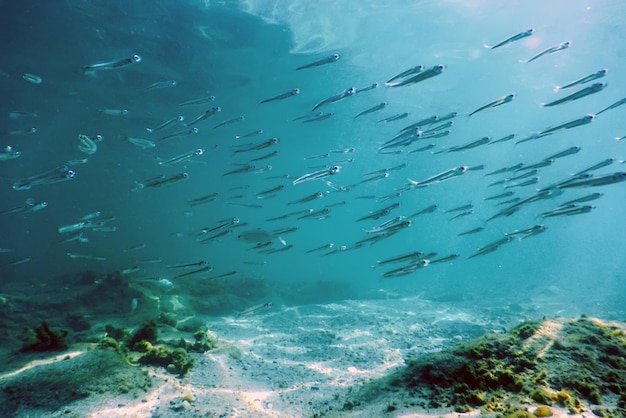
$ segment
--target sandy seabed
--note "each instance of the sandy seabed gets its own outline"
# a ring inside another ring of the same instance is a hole
[[[479,410],[464,414],[454,413],[449,409],[429,410],[414,399],[407,400],[398,392],[359,394],[359,388],[383,378],[404,365],[406,359],[449,347],[455,343],[477,337],[487,332],[501,332],[520,322],[513,313],[497,315],[485,309],[481,315],[468,309],[446,306],[417,298],[387,300],[353,301],[292,307],[275,307],[255,315],[239,317],[199,318],[218,339],[218,347],[203,354],[190,354],[196,363],[185,377],[177,377],[162,368],[132,365],[117,369],[117,376],[81,398],[49,411],[44,402],[32,406],[26,398],[16,412],[17,417],[285,417],[395,416],[410,417],[435,416],[479,416]],[[90,362],[85,359],[108,350],[75,350],[73,346],[71,352],[46,356],[40,355],[25,367],[0,375],[0,383],[5,387],[28,373],[40,373],[45,368],[55,365],[61,374],[103,363],[97,357]],[[122,393],[115,390],[120,381],[136,379],[139,370],[152,380],[148,388],[128,388]],[[32,386],[32,390],[41,392],[41,397],[54,396],[49,387]],[[553,408],[554,416],[568,416],[567,411]],[[100,379],[107,371],[93,372],[92,379]],[[77,389],[65,386],[54,391],[73,391]],[[595,416],[589,412],[577,416]]]

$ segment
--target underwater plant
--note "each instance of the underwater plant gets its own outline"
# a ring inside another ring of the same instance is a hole
[[[67,339],[68,331],[64,329],[58,331],[52,330],[46,321],[44,321],[37,327],[27,331],[27,336],[21,349],[19,350],[22,352],[34,352],[57,351],[62,350],[68,347]]]

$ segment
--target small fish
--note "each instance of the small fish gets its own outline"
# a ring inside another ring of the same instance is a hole
[[[42,77],[39,76],[34,74],[28,73],[24,73],[22,77],[24,80],[29,82],[30,83],[38,85],[42,83]]]
[[[23,258],[15,260],[4,265],[7,266],[14,266],[24,264],[29,262],[33,259],[29,256]]]
[[[340,55],[336,53],[327,57],[301,66],[296,68],[296,70],[300,70],[305,69],[321,66],[327,64],[333,63],[339,60],[340,59]]]
[[[300,93],[300,89],[299,88],[295,88],[290,91],[285,93],[283,93],[278,95],[267,99],[265,99],[260,102],[261,104],[280,100],[283,100],[287,98],[292,97],[299,94]]]
[[[600,162],[589,167],[574,174],[573,176],[578,176],[582,174],[589,173],[587,172],[592,171],[611,165],[614,161],[615,163],[615,159],[612,158],[608,158]]]
[[[159,138],[158,137],[159,141],[162,141],[174,138],[197,134],[199,132],[197,128],[192,128],[192,129],[177,131],[172,133],[168,135],[163,136]]]
[[[238,139],[249,138],[254,137],[260,135],[264,133],[263,129],[257,129],[257,130],[249,132],[245,134],[240,135],[236,135],[235,138]]]
[[[482,227],[477,227],[460,233],[456,236],[462,236],[474,234],[480,232],[484,230],[484,228]]]
[[[570,216],[581,214],[588,213],[596,207],[591,205],[579,206],[574,205],[571,207],[558,208],[554,210],[541,213],[540,216],[545,217]]]
[[[558,100],[553,101],[548,103],[542,104],[543,107],[549,107],[557,105],[579,99],[586,96],[602,91],[607,85],[607,83],[595,83],[590,86],[578,91]]]
[[[280,152],[276,150],[264,155],[263,155],[250,160],[251,162],[256,161],[258,161],[270,158],[277,155]]]
[[[379,120],[378,123],[383,122],[390,122],[406,118],[407,116],[408,118],[409,113],[405,112],[404,113],[396,114],[387,118]]]
[[[434,154],[444,153],[464,151],[470,149],[483,145],[490,143],[490,137],[482,137],[482,138],[462,145],[454,146],[437,152]]]
[[[10,146],[6,146],[4,150],[0,152],[0,161],[1,161],[18,158],[21,156],[21,152],[15,150]]]
[[[423,258],[425,254],[422,252],[418,251],[414,251],[406,254],[404,254],[383,260],[376,261],[378,265],[383,265],[387,264],[400,262],[410,260],[415,260]]]
[[[106,115],[111,116],[124,116],[128,115],[128,110],[124,109],[118,109],[100,108],[102,109],[98,109],[98,111]]]
[[[12,111],[9,111],[8,114],[9,118],[15,120],[27,117],[37,117],[37,113],[32,112],[28,112],[16,110]]]
[[[562,189],[564,188],[583,187],[591,187],[607,185],[618,183],[626,180],[626,172],[618,172],[616,173],[608,174],[606,175],[588,179],[584,179],[572,181],[558,187]]]
[[[472,214],[473,214],[473,209],[469,209],[469,210],[464,211],[456,215],[449,219],[450,221],[461,217],[468,216]]]
[[[540,178],[541,177],[535,177],[531,179],[520,183],[510,184],[511,185],[506,185],[505,188],[522,187],[523,187],[535,184],[539,182]]]
[[[357,92],[356,88],[351,87],[344,90],[337,94],[327,98],[315,104],[312,110],[314,112],[319,108],[325,105],[339,101],[344,99],[353,95]]]
[[[577,203],[581,203],[596,200],[602,197],[604,194],[599,192],[595,192],[588,195],[583,196],[579,198],[573,199],[564,203],[559,206],[562,207],[573,205]]]
[[[97,256],[86,254],[81,254],[69,252],[65,254],[72,259],[83,259],[99,261],[105,261],[106,259],[105,257]]]
[[[475,114],[486,109],[491,108],[493,108],[510,102],[517,96],[514,94],[509,94],[504,96],[503,96],[487,104],[478,108],[469,114],[470,117]]]
[[[274,187],[257,193],[256,196],[258,198],[263,198],[268,195],[271,195],[279,191],[284,189],[286,187],[283,185],[279,185]]]
[[[493,50],[510,43],[516,41],[523,39],[530,36],[534,33],[534,28],[533,30],[532,28],[525,31],[521,32],[506,39],[500,42],[493,46],[485,45],[483,46],[486,48]]]
[[[472,255],[468,257],[469,259],[490,253],[495,251],[503,245],[512,241],[514,237],[510,236],[506,236],[503,238],[498,240],[485,245],[485,246],[479,248],[477,252]]]
[[[188,272],[177,274],[179,275],[174,276],[174,278],[179,278],[186,277],[200,273],[209,272],[213,270],[213,267],[208,265],[204,265],[204,266],[194,270]]]
[[[440,64],[434,66],[427,70],[420,72],[413,76],[403,79],[403,80],[384,83],[389,87],[395,87],[406,86],[414,84],[436,76],[441,74],[445,69],[445,65]]]
[[[223,121],[219,123],[213,127],[215,129],[219,127],[223,126],[240,122],[245,120],[245,117],[243,116],[238,116],[238,117]]]
[[[544,161],[549,160],[555,160],[555,159],[571,155],[578,153],[581,149],[581,147],[577,146],[573,146],[571,147],[566,149],[560,152],[553,154],[548,157],[544,158],[543,162]]]
[[[83,70],[85,73],[94,71],[118,69],[141,62],[142,58],[138,55],[133,55],[132,57],[116,60],[105,62],[98,63],[84,66]]]
[[[126,140],[131,143],[135,145],[142,149],[156,148],[156,144],[152,141],[146,139],[133,137],[128,137],[127,135]]]
[[[277,137],[273,137],[268,140],[263,142],[250,144],[234,151],[234,155],[235,154],[243,152],[255,151],[267,148],[278,143],[280,139]]]
[[[596,113],[596,117],[597,116],[606,111],[612,109],[614,109],[626,103],[626,98],[622,98],[624,99],[621,99],[607,107]]]
[[[571,42],[570,41],[566,41],[554,46],[547,49],[541,52],[534,56],[526,62],[529,63],[545,55],[552,54],[556,52],[561,51],[567,49],[571,46]]]
[[[357,88],[355,94],[365,92],[379,87],[379,83],[376,82],[376,83],[371,84],[363,88]]]
[[[554,133],[555,132],[562,129],[569,129],[583,125],[591,123],[595,117],[595,115],[589,114],[580,118],[557,125],[546,129],[538,133],[539,137]]]
[[[147,131],[151,133],[155,132],[173,125],[174,124],[181,122],[185,119],[182,115],[180,115],[173,118],[167,120],[155,128],[146,128]]]
[[[425,67],[421,65],[418,65],[402,72],[392,77],[388,80],[387,79],[386,83],[390,83],[398,79],[407,77],[408,76],[415,74],[417,74],[423,71]]]
[[[82,134],[79,134],[78,137],[79,143],[78,148],[80,151],[90,155],[94,154],[97,150],[98,148],[96,143],[91,138],[86,135]]]
[[[334,244],[332,243],[328,243],[318,247],[314,248],[307,251],[306,252],[306,253],[310,253],[320,251],[327,250],[333,248]]]
[[[510,134],[508,135],[503,137],[497,140],[491,142],[490,145],[500,142],[505,142],[511,140],[515,138],[515,134]]]
[[[221,112],[221,107],[217,106],[207,110],[201,115],[186,125],[187,126],[192,126],[216,114],[217,113]]]
[[[379,104],[363,111],[359,113],[354,117],[355,119],[361,116],[378,111],[384,109],[388,104],[387,102],[383,102]]]
[[[37,129],[35,127],[29,128],[13,130],[6,132],[1,133],[7,135],[11,136],[14,136],[29,135],[37,132]]]
[[[162,166],[169,166],[184,162],[190,161],[191,159],[204,154],[205,150],[200,148],[165,160],[161,159],[157,159],[158,164]]]
[[[520,230],[516,230],[509,233],[505,233],[506,236],[516,236],[521,235],[520,240],[533,236],[537,235],[546,231],[546,226],[539,224],[531,227]]]
[[[192,99],[179,104],[179,107],[204,104],[214,101],[216,97],[212,95],[211,96],[207,96],[196,99]]]
[[[607,75],[608,71],[607,69],[603,69],[594,73],[569,83],[563,86],[556,86],[553,90],[557,91],[568,88],[578,85],[586,83],[603,77]]]
[[[166,185],[176,183],[186,179],[190,176],[186,173],[179,173],[173,175],[167,176],[163,175],[152,178],[136,184],[136,186],[132,191],[137,191],[147,187],[154,188],[160,187]]]
[[[272,302],[268,302],[266,303],[259,304],[248,308],[238,313],[238,317],[256,314],[257,313],[261,311],[269,309],[273,306]]]
[[[320,114],[319,116],[311,117],[303,121],[303,123],[309,123],[322,121],[328,119],[334,115],[334,113],[330,112],[325,114]]]
[[[167,268],[184,268],[201,267],[205,266],[208,264],[205,260],[201,260],[201,261],[190,263],[183,264],[171,265],[167,266]]]
[[[164,81],[156,82],[145,87],[145,90],[162,89],[169,88],[173,87],[177,85],[177,81],[172,79],[173,80],[168,80]]]

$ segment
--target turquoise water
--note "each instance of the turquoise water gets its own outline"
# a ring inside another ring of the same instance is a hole
[[[588,124],[515,145],[517,141],[544,129],[594,113],[625,97],[626,5],[611,1],[508,2],[504,11],[496,1],[465,2],[449,1],[288,2],[262,0],[245,2],[125,2],[119,1],[1,2],[3,59],[0,63],[1,145],[21,152],[21,157],[0,162],[1,211],[19,208],[30,198],[49,203],[45,209],[28,214],[1,214],[0,247],[13,251],[0,254],[3,287],[18,282],[59,285],[63,275],[90,270],[105,274],[135,267],[139,270],[124,277],[129,281],[168,278],[181,292],[208,298],[215,287],[229,283],[249,302],[269,300],[286,303],[409,294],[490,305],[546,301],[539,313],[598,314],[612,318],[624,318],[625,183],[557,190],[551,197],[523,205],[515,213],[488,220],[505,206],[484,198],[508,191],[523,199],[609,157],[614,163],[592,172],[594,178],[626,170],[624,142],[624,106],[606,111]],[[404,127],[428,117],[458,112],[448,137],[419,140],[393,154],[381,154],[378,149]],[[537,171],[537,184],[515,187],[515,182],[488,186],[511,175],[485,175],[519,163],[532,164],[574,145],[581,150]],[[455,260],[432,264],[401,277],[385,278],[381,274],[405,264],[376,265],[378,261],[416,251],[435,254],[430,261],[458,253]],[[592,83],[554,92],[554,87],[606,68],[605,90],[559,106],[540,107]],[[89,162],[69,167],[76,173],[72,180],[14,191],[14,182],[86,157]],[[406,87],[386,87],[384,81],[416,65],[431,66],[445,64],[443,74]],[[396,216],[406,217],[434,204],[436,211],[411,218],[411,226],[373,243],[355,244],[373,235],[365,232]],[[99,210],[113,232],[82,229],[84,242],[59,243],[72,235],[57,230]],[[541,217],[564,202],[596,192],[603,194],[591,212],[572,216]],[[194,125],[199,133],[160,141],[162,136],[190,129],[182,124],[151,133],[146,130],[181,114],[187,124],[215,105],[222,111]],[[307,124],[293,119],[309,114],[318,102],[351,87],[362,89],[375,83],[380,86],[319,108],[331,118]],[[546,232],[520,240],[518,235],[495,251],[469,259],[477,250],[510,232],[543,224]],[[409,178],[420,181],[457,166],[485,167],[423,188],[406,188]],[[140,55],[139,63],[111,70],[84,72],[84,66],[127,58]],[[213,271],[175,279],[181,271],[166,266],[207,261]],[[187,180],[154,188],[137,186],[151,177],[188,173]],[[515,139],[456,152],[445,151],[486,136],[496,140],[511,133]],[[342,170],[334,176],[293,185],[295,178],[336,165]],[[104,136],[92,156],[78,150],[78,134]],[[161,166],[157,162],[201,148],[204,154],[176,166]],[[328,206],[331,211],[321,219],[292,216],[277,220],[268,219],[308,209],[321,210]],[[468,113],[508,93],[516,93],[515,100],[468,117]],[[534,35],[493,50],[485,48],[531,27]],[[396,202],[401,205],[379,220],[356,220]],[[572,47],[526,63],[534,55],[567,40]],[[335,54],[342,56],[337,62],[297,71],[298,67]],[[368,182],[366,173],[404,165],[384,178]],[[157,146],[145,150],[127,141],[127,136],[153,141]],[[296,88],[301,94],[260,105],[261,101]],[[212,95],[216,100],[204,104],[180,106],[183,102]],[[472,203],[472,212],[452,220],[458,212],[445,212]],[[244,151],[274,137],[280,142],[261,150]],[[193,207],[190,200],[215,193],[215,200]],[[249,280],[267,285],[261,293],[245,288]],[[358,113],[386,101],[386,108],[355,118]],[[325,193],[322,199],[289,204],[318,192]],[[22,79],[24,72],[42,77],[39,85]],[[393,122],[377,122],[406,111],[409,117]],[[173,79],[177,85],[166,88],[146,88]],[[216,124],[241,116],[245,120],[215,128]],[[246,164],[257,169],[224,176]],[[109,115],[101,109],[127,110],[126,115]],[[273,235],[274,230],[293,227],[298,231]],[[253,246],[269,241],[268,254]],[[479,226],[484,230],[471,235],[458,235]],[[228,230],[232,231],[203,243],[203,239]],[[332,242],[332,249],[307,252]],[[240,222],[237,227],[225,226],[235,216]],[[276,150],[275,157],[251,161]],[[246,307],[227,305],[223,313]],[[14,110],[37,114],[15,117]],[[15,134],[34,126],[36,133]],[[410,152],[433,143],[432,149]],[[262,193],[279,186],[285,186],[274,193]],[[238,139],[260,129],[259,135]],[[69,258],[70,253],[92,258]]]

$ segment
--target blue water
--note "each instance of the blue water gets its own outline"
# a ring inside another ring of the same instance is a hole
[[[0,2],[3,59],[0,63],[0,144],[23,153],[19,158],[0,162],[0,211],[22,206],[27,198],[48,202],[47,208],[33,213],[0,215],[0,247],[14,251],[0,254],[1,293],[7,293],[14,283],[30,282],[56,289],[63,287],[62,277],[88,270],[106,274],[137,266],[125,281],[168,278],[180,293],[207,299],[226,284],[243,305],[227,304],[214,313],[230,313],[258,300],[293,303],[396,294],[490,305],[544,306],[537,314],[587,313],[624,319],[626,183],[564,190],[562,195],[528,204],[510,216],[487,220],[504,207],[484,198],[510,190],[521,199],[607,158],[616,159],[612,165],[593,172],[594,176],[626,171],[625,141],[624,106],[605,112],[589,124],[516,145],[515,141],[546,128],[596,112],[626,96],[626,25],[626,5],[613,1],[512,1],[504,11],[497,1],[400,1],[337,2],[275,1],[188,1],[139,2],[44,1]],[[457,112],[449,137],[421,140],[395,154],[381,155],[377,149],[406,126],[427,117]],[[489,184],[507,175],[484,176],[491,171],[521,163],[531,164],[572,146],[581,146],[581,151],[538,170],[538,184],[507,189]],[[555,93],[553,88],[605,68],[609,70],[604,91],[560,106],[542,108],[539,104],[557,99],[590,84]],[[377,266],[377,261],[415,251],[438,254],[431,259],[459,254],[454,261],[433,264],[402,277],[382,278],[382,273],[402,265]],[[71,167],[77,174],[70,181],[13,191],[14,182],[83,157],[89,162]],[[96,211],[109,218],[115,232],[82,231],[88,242],[58,243],[69,236],[56,230]],[[375,243],[356,247],[354,243],[369,236],[365,231],[397,216],[408,216],[435,203],[437,211],[412,218],[411,226]],[[159,141],[160,136],[187,129],[181,125],[150,134],[146,129],[181,114],[188,123],[215,105],[223,111],[197,124],[198,134]],[[418,64],[447,66],[441,75],[407,87],[385,87],[386,79]],[[380,87],[320,108],[334,116],[311,124],[292,119],[311,113],[313,105],[350,87],[363,88],[377,82]],[[589,214],[545,218],[539,214],[594,191],[604,193]],[[546,233],[510,242],[490,254],[469,259],[478,249],[512,231],[543,224]],[[461,165],[486,167],[424,188],[402,190],[408,179],[421,180]],[[273,230],[296,226],[297,232],[272,237],[271,255],[253,248],[255,243],[237,237],[244,231]],[[213,271],[178,279],[168,265],[190,263],[206,259]],[[127,67],[85,74],[84,65],[126,58],[138,54],[142,61]],[[435,153],[486,136],[496,139],[515,133],[516,139],[459,152]],[[138,181],[188,172],[185,182],[138,190]],[[306,209],[320,210],[328,205],[332,211],[322,219],[267,219]],[[342,170],[332,177],[293,185],[294,178],[338,164]],[[172,167],[159,166],[157,158],[170,158],[200,148],[206,152],[192,161]],[[78,150],[78,134],[104,136],[95,154],[87,155]],[[224,236],[201,244],[211,230],[237,216],[242,224]],[[484,48],[531,27],[536,30],[532,36],[491,51]],[[544,49],[569,39],[572,47],[529,63],[524,62]],[[508,93],[517,94],[512,102],[468,116],[471,111]],[[377,221],[356,220],[397,201],[401,206]],[[335,63],[299,71],[295,68],[336,53],[342,57]],[[407,164],[383,179],[362,183],[366,173]],[[447,210],[472,203],[474,213],[452,220]],[[143,150],[125,140],[128,136],[153,140],[157,147]],[[274,137],[280,142],[263,150],[233,153]],[[223,175],[247,163],[270,171]],[[299,87],[300,94],[281,101],[258,102]],[[179,103],[214,94],[215,102],[181,107]],[[215,201],[192,207],[189,200],[217,192]],[[383,101],[387,108],[355,119],[356,114]],[[328,195],[307,203],[288,204],[318,191]],[[355,151],[312,160],[306,158],[352,147]],[[176,79],[172,88],[146,89],[152,83]],[[408,111],[408,118],[383,124],[376,121]],[[21,77],[25,72],[41,76],[42,84],[29,83]],[[330,243],[346,252],[308,251]],[[127,109],[127,115],[109,116],[98,109]],[[213,129],[217,123],[240,116],[246,120]],[[256,194],[281,185],[285,188],[261,199]],[[101,257],[105,260],[68,258],[67,253]],[[8,135],[11,131],[36,127],[34,134]],[[37,114],[13,119],[8,113],[17,110]],[[457,234],[481,226],[482,232],[461,237]],[[264,133],[247,139],[236,137],[261,129]],[[259,161],[250,160],[276,150],[278,155]],[[409,152],[432,143],[430,151]],[[30,256],[28,263],[10,264]]]

